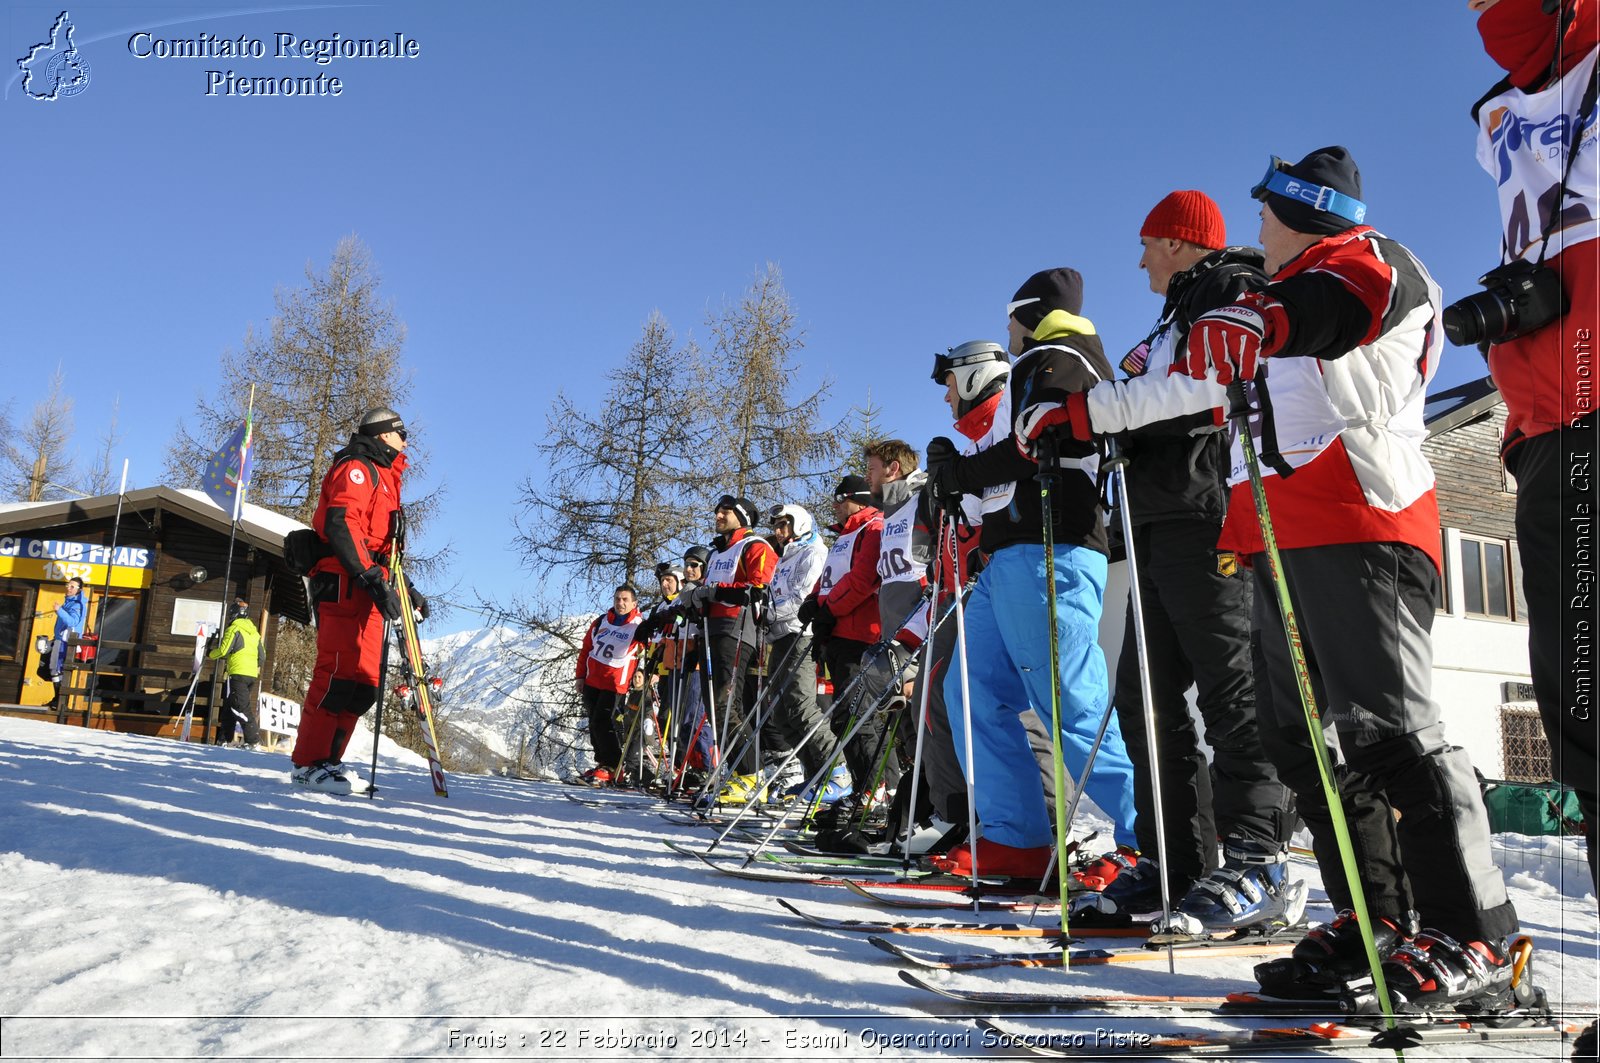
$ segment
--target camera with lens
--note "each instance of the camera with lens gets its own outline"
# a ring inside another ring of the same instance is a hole
[[[1527,334],[1554,320],[1567,311],[1569,303],[1556,270],[1541,264],[1518,260],[1500,266],[1481,277],[1479,282],[1486,290],[1462,299],[1445,308],[1442,313],[1443,326],[1450,341],[1457,346],[1501,342]]]

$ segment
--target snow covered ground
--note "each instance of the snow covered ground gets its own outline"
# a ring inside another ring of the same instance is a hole
[[[485,777],[453,777],[449,799],[435,799],[417,758],[384,744],[377,800],[309,794],[287,785],[287,758],[0,718],[0,877],[11,900],[0,928],[0,1055],[7,1059],[248,1058],[252,1059],[1005,1058],[971,1022],[971,1012],[899,982],[896,962],[857,936],[803,926],[775,904],[778,896],[837,917],[890,918],[822,885],[745,883],[668,852],[661,839],[705,842],[704,830],[673,826],[634,802],[599,809],[567,800],[572,787]],[[1536,941],[1539,978],[1568,1008],[1594,1009],[1600,936],[1586,873],[1573,843],[1504,837],[1499,849],[1526,930]],[[1215,994],[1244,986],[1254,960],[1182,959],[1176,976],[1160,965],[957,974],[949,982],[974,988],[1033,987],[1069,982],[1089,990]],[[1129,1032],[1175,1028],[1175,1021],[1124,1014],[1016,1020],[1031,1027]],[[1556,1058],[1556,1046],[1495,1045],[1493,1058]],[[914,946],[972,953],[989,946],[951,939],[916,939]],[[349,762],[367,763],[371,738],[356,739]]]

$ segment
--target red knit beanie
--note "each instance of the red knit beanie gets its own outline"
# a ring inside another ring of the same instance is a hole
[[[1203,192],[1195,190],[1179,190],[1169,194],[1149,213],[1140,231],[1140,237],[1181,239],[1207,249],[1219,249],[1226,246],[1225,222],[1216,203]]]

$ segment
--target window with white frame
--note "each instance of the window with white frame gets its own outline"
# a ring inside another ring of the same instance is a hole
[[[1504,540],[1484,539],[1461,534],[1459,551],[1462,595],[1462,608],[1465,615],[1512,619],[1516,619],[1513,601],[1512,576],[1509,544]]]

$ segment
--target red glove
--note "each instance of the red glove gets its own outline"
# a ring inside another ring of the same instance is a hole
[[[1288,335],[1288,319],[1283,305],[1269,296],[1259,293],[1249,293],[1237,302],[1206,313],[1195,320],[1188,334],[1186,370],[1191,377],[1202,380],[1210,369],[1215,371],[1217,383],[1224,385],[1252,379],[1256,375],[1258,359],[1270,356],[1282,347]]]
[[[1017,416],[1014,423],[1014,435],[1019,452],[1031,460],[1036,460],[1039,440],[1050,431],[1066,431],[1076,440],[1087,441],[1093,436],[1084,392],[1069,393],[1064,403],[1041,402],[1028,407]]]

